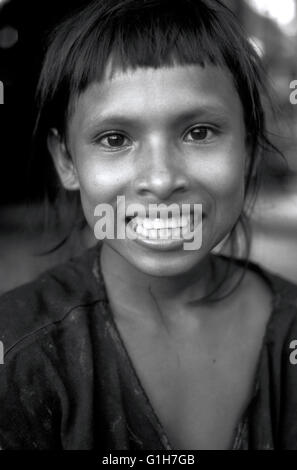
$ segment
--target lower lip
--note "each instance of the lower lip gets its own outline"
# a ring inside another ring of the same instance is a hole
[[[141,235],[136,232],[131,228],[130,224],[126,224],[126,229],[128,238],[132,241],[134,241],[138,244],[145,247],[158,251],[172,251],[177,250],[182,248],[184,243],[190,242],[193,240],[195,233],[193,235],[190,239],[186,239],[182,238],[178,239],[151,239],[145,238]],[[134,237],[134,239],[129,238],[130,235]],[[202,216],[203,220],[204,220],[204,215]],[[197,230],[199,226],[194,229]]]

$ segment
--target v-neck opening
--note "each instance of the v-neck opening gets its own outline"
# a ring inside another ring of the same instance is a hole
[[[171,443],[164,426],[155,410],[147,393],[143,386],[121,334],[115,320],[110,306],[105,284],[101,268],[100,257],[100,250],[96,258],[97,268],[97,274],[100,274],[97,279],[104,294],[104,298],[105,310],[115,332],[126,362],[129,366],[132,375],[141,393],[146,413],[152,426],[157,432],[159,441],[163,446],[165,450],[181,450],[175,448]],[[277,294],[274,284],[273,276],[269,277],[255,264],[249,263],[251,270],[259,274],[269,285],[272,291],[272,303],[271,312],[267,321],[255,370],[251,395],[247,405],[244,410],[234,429],[232,444],[227,450],[235,450],[240,448],[245,429],[248,424],[248,420],[250,409],[257,395],[259,387],[259,380],[266,344],[267,346],[268,333],[279,306],[280,298]],[[232,259],[233,263],[244,264],[242,260]]]
[[[104,301],[106,309],[106,313],[110,321],[115,332],[122,351],[124,355],[124,358],[128,364],[132,375],[137,385],[141,392],[142,397],[144,401],[146,412],[153,428],[157,430],[158,437],[165,450],[174,450],[174,448],[171,444],[166,432],[144,388],[137,372],[135,368],[129,352],[127,348],[113,316],[109,303],[108,298]]]

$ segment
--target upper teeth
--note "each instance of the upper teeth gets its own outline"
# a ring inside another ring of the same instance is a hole
[[[190,217],[187,217],[184,216],[176,218],[164,219],[157,218],[153,219],[136,217],[133,220],[133,224],[140,225],[144,228],[148,230],[153,229],[161,229],[174,228],[185,227],[190,224]]]

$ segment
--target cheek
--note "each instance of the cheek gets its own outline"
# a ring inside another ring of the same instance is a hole
[[[244,169],[239,165],[234,165],[232,168],[228,167],[222,169],[218,178],[217,179],[217,183],[215,187],[215,192],[217,196],[217,201],[220,205],[229,202],[231,206],[237,202],[243,201],[244,194],[245,180]]]
[[[96,221],[94,214],[95,207],[99,204],[110,204],[115,208],[117,197],[121,193],[121,189],[123,185],[123,172],[117,170],[114,165],[105,164],[100,161],[100,163],[94,159],[85,159],[84,163],[79,162],[77,166],[77,170],[80,187],[81,200],[84,213],[90,226],[93,227]]]
[[[216,212],[217,219],[221,219],[224,224],[231,224],[236,221],[242,210],[245,193],[245,163],[244,158],[239,157],[240,154],[236,154],[234,158],[227,159],[221,163],[219,170],[221,170],[217,173],[216,184],[214,188],[214,192]]]
[[[233,147],[223,150],[212,155],[204,165],[204,167],[196,168],[195,173],[200,182],[202,183],[212,202],[212,207],[216,214],[216,218],[224,218],[228,220],[237,216],[240,212],[242,208],[245,192],[245,151],[240,146],[235,148]]]

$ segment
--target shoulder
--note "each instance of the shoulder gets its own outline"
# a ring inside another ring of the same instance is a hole
[[[102,297],[94,269],[97,252],[96,247],[86,251],[81,255],[44,273],[34,281],[17,288],[3,295],[0,299],[0,339],[5,346],[6,351],[24,338],[60,322],[74,309],[78,306],[88,305],[97,301]]]
[[[270,318],[268,322],[268,330],[273,331],[277,336],[282,337],[289,329],[296,331],[297,325],[297,284],[286,279],[276,273],[270,271],[255,262],[246,262],[242,260],[233,259],[234,262],[250,273],[256,274],[269,289],[271,295]]]
[[[267,328],[263,350],[261,374],[262,393],[265,399],[266,406],[270,406],[269,410],[266,414],[271,414],[276,423],[276,427],[274,431],[276,448],[285,449],[296,449],[297,441],[297,285],[275,274],[265,271],[263,272],[269,282],[274,293],[273,309],[271,315]]]
[[[277,274],[270,271],[254,263],[249,263],[249,269],[258,274],[266,283],[270,289],[272,299],[270,317],[268,321],[266,333],[266,340],[275,350],[284,348],[288,351],[288,342],[290,345],[293,340],[297,340],[297,284],[286,279]]]
[[[270,330],[279,336],[284,336],[288,334],[294,334],[297,340],[297,284],[294,283],[276,274],[258,267],[264,277],[269,284],[273,294],[273,299],[272,312],[270,326]]]

